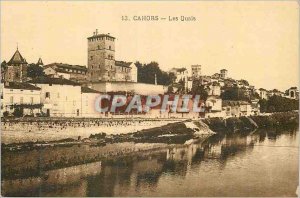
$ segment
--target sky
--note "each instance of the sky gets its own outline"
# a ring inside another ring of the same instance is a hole
[[[211,75],[224,68],[228,70],[228,76],[237,79],[245,79],[258,88],[286,90],[292,86],[298,86],[299,82],[299,4],[295,1],[196,1],[186,2],[174,1],[152,2],[130,1],[125,2],[117,1],[112,2],[96,1],[55,1],[51,2],[43,1],[1,1],[1,52],[0,56],[1,61],[10,59],[17,47],[27,62],[36,62],[40,56],[46,65],[55,62],[72,64],[87,65],[87,39],[97,28],[99,33],[109,33],[116,38],[116,60],[148,62],[153,61],[158,62],[161,68],[166,71],[174,67],[189,67],[194,64],[202,64],[202,74]],[[179,21],[133,21],[133,16],[149,16],[170,17],[191,16],[195,17],[196,21],[183,22]],[[132,21],[122,21],[122,16],[127,16]]]

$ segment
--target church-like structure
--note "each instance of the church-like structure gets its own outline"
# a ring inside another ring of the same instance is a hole
[[[10,60],[7,64],[7,67],[5,72],[4,73],[4,79],[9,82],[23,82],[27,80],[27,68],[28,64],[25,58],[24,59],[17,47],[17,49],[16,51]]]

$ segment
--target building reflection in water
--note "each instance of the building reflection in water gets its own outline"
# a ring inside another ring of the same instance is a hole
[[[48,171],[44,173],[42,177],[26,179],[10,180],[6,180],[2,181],[2,189],[6,190],[3,195],[8,196],[90,196],[128,196],[138,194],[146,189],[151,192],[155,190],[162,175],[172,175],[185,178],[189,170],[201,165],[202,161],[213,161],[219,164],[220,170],[226,166],[226,161],[230,158],[239,155],[244,155],[248,152],[252,152],[254,145],[269,136],[268,133],[263,134],[259,133],[258,135],[216,135],[212,136],[205,141],[198,144],[182,145],[176,145],[171,147],[141,153],[133,155],[123,156],[108,160],[66,168]]]

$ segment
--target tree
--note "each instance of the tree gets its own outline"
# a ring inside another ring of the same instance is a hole
[[[41,67],[37,65],[32,63],[33,64],[29,64],[29,66],[27,68],[27,76],[33,78],[42,77],[40,76],[45,76],[45,74],[42,67]]]
[[[1,71],[4,70],[8,69],[7,68],[7,62],[4,60],[1,64]]]
[[[291,99],[279,96],[273,95],[275,96],[271,96],[268,100],[263,99],[259,101],[260,107],[261,112],[269,112],[267,113],[276,112],[282,112],[294,110],[298,110],[299,109],[299,105],[298,100]]]
[[[247,80],[241,79],[240,82],[245,86],[249,86],[249,82]]]
[[[196,95],[200,95],[200,98],[205,101],[207,99],[208,95],[208,93],[204,86],[202,85],[201,84],[199,80],[194,80],[193,83],[192,88],[190,92],[191,94]]]
[[[14,110],[13,115],[16,117],[22,117],[23,116],[23,112],[24,108],[22,107],[16,107]]]
[[[136,62],[135,65],[137,66],[138,72],[138,82],[150,84],[154,84],[155,82],[155,76],[156,74],[157,82],[158,84],[165,85],[170,85],[172,81],[168,73],[161,70],[158,63],[156,62],[151,62],[147,64],[143,64],[139,62]]]
[[[4,76],[7,68],[7,64],[5,60],[1,63],[1,81],[3,81],[5,77]]]
[[[236,86],[234,87],[224,87],[223,90],[224,90],[222,94],[221,92],[221,96],[222,100],[241,100],[248,101],[251,97],[251,95],[249,99],[249,96],[244,88],[240,88]]]

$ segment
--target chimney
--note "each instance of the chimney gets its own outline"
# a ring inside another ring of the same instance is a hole
[[[98,35],[98,29],[96,29],[96,33],[94,34]]]
[[[93,32],[93,36],[95,36],[95,32]]]

